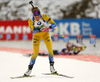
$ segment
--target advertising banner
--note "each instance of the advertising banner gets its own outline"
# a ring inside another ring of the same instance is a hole
[[[54,30],[54,33],[58,33],[60,36],[58,36],[58,38],[64,38],[62,37],[61,36],[61,35],[69,35],[69,38],[76,38],[77,35],[82,35],[83,38],[89,38],[90,35],[96,35],[96,38],[100,38],[100,19],[62,19],[60,20],[53,20],[56,22],[58,29],[59,30]],[[14,21],[0,21],[0,40],[32,40],[32,32],[29,26],[28,27],[28,22],[27,20],[25,21],[18,20]],[[50,35],[53,36],[53,34]]]
[[[29,26],[28,25],[28,21],[0,21],[0,40],[31,40],[32,38],[32,32]]]
[[[56,24],[58,25],[58,29],[57,33],[60,33],[58,34],[63,35],[68,34],[69,36],[69,38],[76,38],[77,35],[82,35],[84,39],[85,38],[89,38],[90,35],[96,35],[96,38],[100,38],[100,19],[64,19],[62,20],[55,20]]]

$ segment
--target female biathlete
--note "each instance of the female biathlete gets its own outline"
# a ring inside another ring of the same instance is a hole
[[[33,15],[30,19],[29,17],[28,23],[30,27],[33,32],[33,49],[34,53],[31,58],[30,62],[28,66],[28,70],[24,73],[24,76],[29,76],[31,74],[33,66],[34,66],[37,55],[38,57],[40,42],[42,38],[44,40],[44,44],[45,43],[49,53],[49,57],[50,69],[51,73],[57,73],[57,72],[54,68],[54,61],[53,56],[54,56],[52,47],[52,43],[50,35],[48,31],[50,29],[54,29],[56,26],[55,22],[48,16],[44,14],[41,14],[41,13],[38,7],[32,7],[31,12],[32,10]],[[49,29],[47,23],[47,22],[51,24],[49,27]]]

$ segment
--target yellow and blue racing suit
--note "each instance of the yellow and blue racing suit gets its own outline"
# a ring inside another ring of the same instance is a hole
[[[31,58],[30,64],[29,65],[33,67],[34,64],[37,56],[38,56],[40,43],[41,39],[43,39],[49,53],[49,60],[50,62],[54,62],[53,57],[54,56],[52,47],[52,43],[51,38],[49,32],[44,32],[40,30],[43,29],[44,27],[44,29],[48,27],[47,24],[48,23],[50,23],[52,27],[50,28],[54,29],[56,26],[55,22],[48,16],[44,14],[41,14],[39,22],[38,20],[37,22],[34,18],[34,16],[29,19],[28,22],[28,23],[30,27],[33,32],[33,50],[34,52]]]

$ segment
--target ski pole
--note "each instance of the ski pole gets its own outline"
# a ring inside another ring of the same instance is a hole
[[[64,37],[64,35],[62,35],[58,34],[58,36]],[[53,32],[49,30],[49,32],[56,33],[54,32]]]
[[[58,36],[64,37],[64,35],[62,35],[58,34]],[[58,30],[58,28],[54,29],[51,30]],[[54,32],[53,32],[49,30],[49,32],[56,33]]]

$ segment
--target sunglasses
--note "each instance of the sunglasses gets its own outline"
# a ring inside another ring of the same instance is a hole
[[[35,16],[39,16],[40,15],[40,11],[33,11],[33,15]]]

